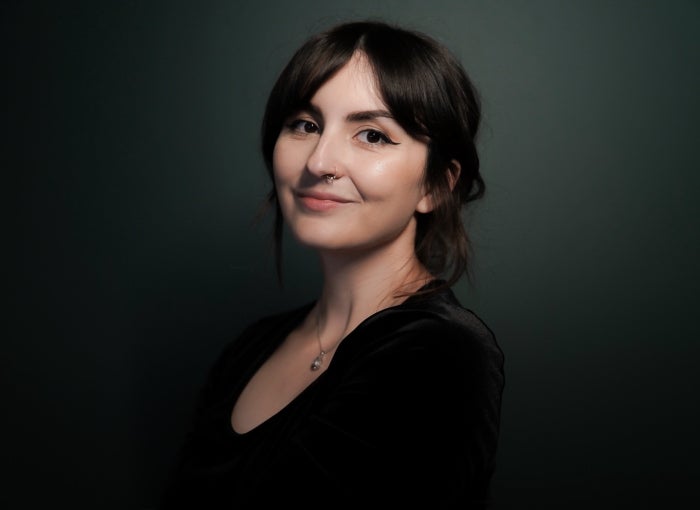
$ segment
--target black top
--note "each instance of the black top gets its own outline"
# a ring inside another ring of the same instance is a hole
[[[342,341],[326,371],[281,411],[247,433],[238,434],[231,428],[231,413],[236,399],[255,372],[292,330],[304,320],[314,303],[257,321],[227,346],[213,367],[200,396],[193,423],[165,493],[161,508],[263,508],[272,503],[347,508],[383,503],[398,507],[426,504],[425,508],[485,508],[495,461],[503,386],[503,355],[490,329],[472,312],[462,307],[450,289],[425,297],[411,297],[400,305],[379,311],[365,320]]]

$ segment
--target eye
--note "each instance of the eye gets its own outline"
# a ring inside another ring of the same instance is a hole
[[[371,129],[366,129],[357,134],[357,136],[360,141],[371,145],[382,145],[384,144],[397,145],[397,143],[392,141],[390,138],[383,133],[377,130]]]
[[[288,124],[288,128],[296,132],[306,134],[310,134],[317,133],[319,130],[318,126],[313,122],[309,120],[303,119],[295,119]]]

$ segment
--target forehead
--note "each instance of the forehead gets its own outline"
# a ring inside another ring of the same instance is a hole
[[[379,91],[376,74],[366,56],[357,51],[346,64],[342,67],[316,91],[311,100],[313,105],[325,108],[331,104],[338,106],[344,106],[351,109],[387,108]]]

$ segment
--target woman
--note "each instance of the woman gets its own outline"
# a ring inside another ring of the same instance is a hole
[[[269,199],[275,210],[278,249],[284,222],[299,242],[317,251],[324,279],[319,299],[293,310],[257,320],[228,345],[213,368],[201,395],[194,422],[164,498],[163,508],[260,508],[276,502],[321,505],[338,508],[374,503],[422,505],[432,508],[480,508],[487,504],[496,451],[503,380],[503,356],[490,330],[475,314],[461,306],[449,287],[466,272],[469,248],[461,217],[463,206],[484,194],[475,142],[480,116],[478,98],[463,68],[445,48],[423,34],[376,22],[345,23],[309,39],[294,55],[275,84],[268,101],[263,122],[262,149],[273,184]]]

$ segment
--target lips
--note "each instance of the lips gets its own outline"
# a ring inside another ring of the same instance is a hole
[[[305,209],[312,211],[319,212],[328,211],[352,202],[353,201],[337,195],[324,192],[306,191],[295,193],[297,199]]]

